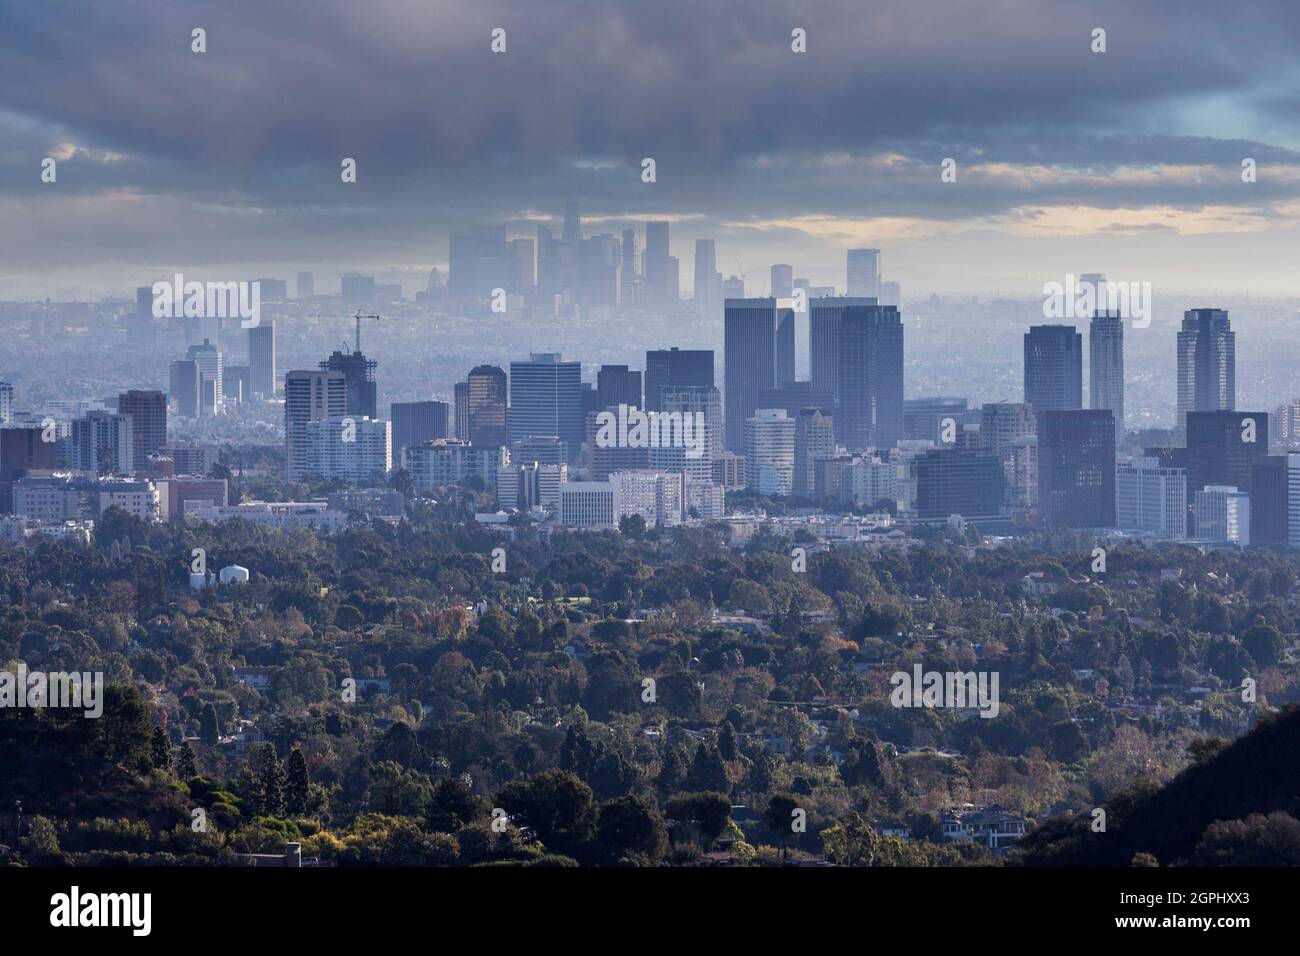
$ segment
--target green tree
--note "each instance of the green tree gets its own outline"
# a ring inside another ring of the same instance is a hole
[[[165,731],[159,725],[153,728],[151,747],[152,764],[157,770],[170,771],[172,767],[172,759],[171,746]]]
[[[177,774],[180,779],[189,780],[197,775],[197,757],[193,748],[189,741],[184,741],[180,749],[177,764]]]
[[[216,707],[209,701],[202,708],[200,718],[200,739],[209,746],[215,746],[220,736],[220,727]]]
[[[287,767],[285,793],[285,802],[288,813],[292,815],[300,815],[306,812],[310,794],[310,783],[309,772],[305,757],[300,749],[291,750],[286,761]]]
[[[530,828],[549,851],[579,857],[595,830],[596,814],[591,788],[574,774],[560,770],[550,770],[527,782],[511,782],[497,796],[497,804],[507,810],[519,826]]]
[[[706,746],[705,742],[699,742],[686,785],[693,791],[713,791],[730,793],[730,783],[725,762],[716,748]]]
[[[657,864],[664,854],[667,846],[667,833],[660,815],[650,802],[633,794],[608,801],[600,808],[597,826],[597,839],[611,863],[628,856],[651,865]]]
[[[670,819],[694,827],[701,836],[705,850],[709,849],[721,834],[730,820],[731,802],[726,795],[716,792],[683,793],[670,799],[665,807],[665,814]]]
[[[792,823],[795,818],[794,812],[799,808],[797,801],[790,794],[778,793],[771,797],[764,815],[764,822],[781,847],[783,858],[786,854],[788,846],[794,833]]]
[[[263,812],[271,816],[282,817],[286,812],[286,777],[284,769],[279,760],[273,744],[267,742],[258,754],[260,766],[258,776],[261,803]]]

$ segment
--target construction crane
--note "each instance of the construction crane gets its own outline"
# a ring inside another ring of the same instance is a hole
[[[361,327],[361,320],[365,318],[378,320],[382,317],[377,314],[363,314],[359,309],[354,316],[356,325],[355,328],[355,351],[360,354],[361,350],[360,343]]]

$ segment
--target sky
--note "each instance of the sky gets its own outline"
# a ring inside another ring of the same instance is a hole
[[[0,0],[0,300],[129,290],[180,270],[216,279],[356,271],[417,277],[446,264],[448,231],[489,222],[525,237],[577,199],[588,235],[654,219],[670,219],[684,287],[690,291],[695,238],[717,239],[719,271],[746,275],[751,295],[766,292],[768,265],[785,261],[816,284],[843,285],[845,248],[881,247],[884,278],[902,281],[905,293],[1034,294],[1067,273],[1104,272],[1113,280],[1148,281],[1161,290],[1300,296],[1300,3],[947,0],[535,0],[524,2],[409,0],[116,0],[112,3]],[[357,182],[341,182],[342,159],[356,159]],[[56,182],[41,182],[44,158],[56,160]],[[206,30],[206,53],[192,52],[193,29]],[[506,52],[491,52],[493,29],[505,29]],[[793,29],[806,30],[806,53],[791,50]],[[655,159],[656,182],[642,182],[643,158]],[[1256,182],[1242,182],[1243,159],[1256,161]],[[956,182],[940,179],[946,158],[955,160]],[[1096,28],[1105,29],[1106,52],[1092,52]]]

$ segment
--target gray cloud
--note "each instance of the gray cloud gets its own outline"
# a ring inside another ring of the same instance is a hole
[[[445,230],[466,222],[556,212],[566,198],[580,198],[587,213],[620,216],[700,215],[701,233],[724,233],[728,224],[816,216],[942,220],[1013,216],[1026,207],[1078,205],[1110,209],[1247,205],[1265,218],[1298,195],[1300,183],[1261,176],[1246,198],[1234,173],[1243,155],[1274,166],[1300,165],[1300,135],[1262,137],[1286,124],[1300,39],[1300,8],[1285,0],[1252,3],[1244,16],[1208,0],[1168,6],[1109,2],[774,2],[663,0],[653,3],[562,0],[534,3],[319,0],[199,1],[179,6],[133,0],[93,5],[48,0],[42,4],[0,3],[0,200],[25,230],[0,240],[0,254],[20,272],[112,258],[150,263],[170,253],[217,260],[253,254],[303,260],[364,248],[367,256],[437,259],[445,248]],[[1112,176],[1118,170],[1166,166],[1222,169],[1208,178]],[[38,182],[39,160],[66,142],[85,150],[61,162],[57,187]],[[989,165],[1060,171],[1060,175],[966,177],[966,171]],[[938,162],[957,158],[964,188],[945,188],[938,181]],[[339,183],[339,160],[348,155],[360,163],[357,185]],[[655,157],[660,181],[649,187],[638,180],[641,157]],[[489,52],[489,31],[498,25],[508,30],[508,53]],[[807,29],[809,53],[790,53],[790,29]],[[1088,51],[1093,27],[1107,29],[1108,53]],[[208,53],[189,52],[192,28],[207,29]],[[900,156],[893,164],[864,166],[868,156]]]

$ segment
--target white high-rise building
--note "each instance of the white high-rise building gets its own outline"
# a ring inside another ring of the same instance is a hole
[[[847,295],[855,297],[862,296],[879,298],[881,294],[881,258],[879,249],[850,249],[847,253]]]
[[[93,410],[72,421],[68,451],[69,463],[72,468],[104,475],[130,475],[135,471],[134,450],[134,423],[132,415],[121,415],[102,410]]]
[[[194,361],[197,370],[199,393],[198,411],[200,415],[218,415],[224,408],[223,373],[222,355],[218,347],[205,338],[201,345],[196,344],[189,347],[185,361]]]
[[[1288,510],[1288,544],[1292,547],[1300,547],[1300,454],[1289,454],[1287,458]]]
[[[682,473],[640,469],[616,472],[610,475],[609,482],[617,488],[618,519],[639,514],[645,521],[647,527],[670,527],[680,524],[686,514],[686,500],[685,479]]]
[[[598,482],[564,482],[559,485],[559,519],[561,524],[567,527],[595,530],[617,530],[619,520],[618,487],[611,481]]]
[[[497,469],[497,500],[500,507],[527,510],[538,507],[553,508],[558,506],[560,485],[568,481],[568,466],[564,464],[549,464],[532,461],[508,464]]]
[[[683,423],[687,415],[692,416],[693,440],[694,448],[687,448],[684,441],[684,431],[672,418],[667,432],[673,440],[649,449],[648,462],[650,468],[665,471],[680,471],[693,481],[713,481],[713,461],[722,454],[723,446],[722,400],[720,390],[714,387],[694,386],[672,386],[661,389],[661,413],[681,413]],[[697,427],[702,421],[704,430],[701,436]]]
[[[1120,530],[1149,532],[1160,538],[1181,538],[1186,536],[1187,504],[1187,477],[1185,468],[1164,467],[1156,457],[1137,457],[1117,464],[1115,485],[1117,526]]]
[[[744,442],[747,487],[762,495],[777,496],[789,496],[793,487],[795,428],[795,420],[789,417],[785,409],[758,409],[755,415],[744,422]]]
[[[392,469],[391,440],[391,423],[386,420],[377,420],[362,416],[337,416],[306,422],[307,446],[306,474],[326,480],[340,480],[356,483],[381,482]]]
[[[403,467],[407,470],[415,487],[419,490],[430,490],[436,487],[463,483],[472,476],[478,476],[485,490],[494,490],[498,470],[510,463],[508,448],[498,446],[476,447],[467,439],[437,439],[420,445],[408,446],[402,451]]]
[[[1195,494],[1197,538],[1213,542],[1229,542],[1245,546],[1250,544],[1250,508],[1249,495],[1234,486],[1218,485],[1209,485]]]

